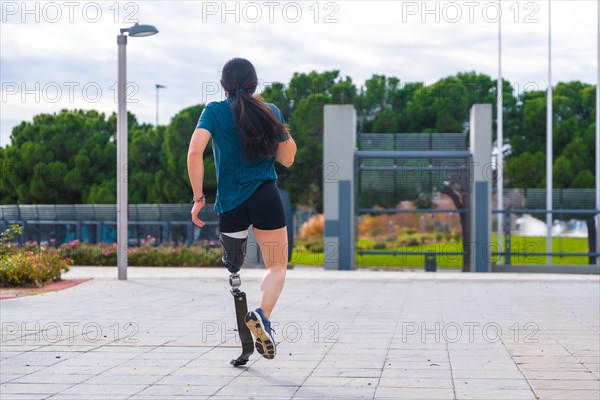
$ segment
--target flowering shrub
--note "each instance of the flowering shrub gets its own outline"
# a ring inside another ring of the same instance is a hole
[[[184,245],[176,246],[168,245],[152,246],[153,240],[147,240],[141,247],[128,247],[128,266],[222,266],[220,248],[216,248],[207,244],[188,246]],[[90,244],[73,241],[59,246],[59,251],[62,256],[72,258],[76,265],[97,266],[117,266],[117,243],[111,243]]]
[[[313,253],[324,252],[324,218],[323,214],[315,214],[301,226],[297,239],[298,245]]]
[[[49,282],[59,280],[62,272],[67,271],[72,263],[72,259],[62,257],[56,248],[45,246],[38,246],[32,242],[23,247],[14,246],[8,242],[5,246],[4,242],[13,238],[15,234],[20,234],[22,228],[17,225],[12,225],[0,236],[0,243],[2,243],[2,249],[0,252],[0,287],[15,286],[33,286],[40,287]]]

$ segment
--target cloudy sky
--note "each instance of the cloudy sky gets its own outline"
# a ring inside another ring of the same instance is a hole
[[[497,76],[498,1],[250,1],[108,1],[36,2],[2,1],[0,36],[1,121],[0,128],[0,146],[9,145],[11,128],[23,120],[30,121],[36,114],[76,108],[95,109],[109,114],[116,111],[117,50],[116,39],[119,30],[136,22],[156,25],[159,35],[143,38],[130,38],[127,48],[128,74],[131,91],[128,109],[144,122],[155,123],[155,83],[167,86],[160,92],[160,124],[166,124],[175,113],[188,106],[222,98],[218,84],[221,66],[232,57],[246,57],[254,63],[262,83],[288,82],[294,72],[323,71],[337,69],[360,85],[374,73],[395,76],[405,83],[419,81],[429,84],[442,77],[470,70]],[[528,87],[547,87],[548,1],[502,0],[503,74],[520,93]],[[596,84],[597,0],[552,0],[553,82],[576,80]]]

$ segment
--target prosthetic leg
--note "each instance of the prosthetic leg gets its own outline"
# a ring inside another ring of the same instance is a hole
[[[229,281],[231,288],[230,292],[233,296],[234,300],[237,324],[238,331],[242,345],[242,354],[236,359],[231,360],[230,364],[234,366],[244,366],[248,361],[250,356],[254,351],[254,343],[252,335],[245,323],[245,316],[248,312],[245,292],[241,291],[239,288],[241,284],[241,279],[238,273],[245,259],[247,238],[242,239],[220,234],[220,241],[223,251],[223,256],[222,261],[230,273]]]

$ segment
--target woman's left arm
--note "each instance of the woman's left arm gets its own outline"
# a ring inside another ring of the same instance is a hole
[[[210,139],[210,133],[207,129],[199,128],[194,131],[194,132],[190,141],[187,158],[188,175],[193,192],[193,198],[200,198],[203,194],[203,181],[204,175],[203,154]],[[198,215],[205,204],[205,200],[197,202],[195,200],[192,210],[192,219],[195,224],[201,227],[204,226],[204,222],[198,219]]]

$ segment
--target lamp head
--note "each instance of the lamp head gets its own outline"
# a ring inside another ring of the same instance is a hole
[[[128,32],[130,37],[139,37],[150,36],[158,33],[157,28],[152,25],[140,25],[136,22],[135,25],[129,28],[125,28],[121,29],[121,33]]]

